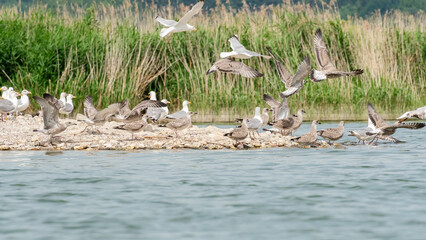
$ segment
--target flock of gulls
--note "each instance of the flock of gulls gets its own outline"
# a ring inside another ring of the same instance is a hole
[[[284,84],[286,90],[279,93],[280,101],[265,93],[263,99],[271,108],[256,107],[254,116],[250,118],[236,119],[242,124],[225,135],[239,144],[248,137],[255,138],[260,129],[285,136],[292,135],[291,140],[303,146],[310,146],[315,145],[319,136],[332,143],[340,139],[344,134],[344,121],[341,121],[337,127],[317,130],[318,120],[314,120],[310,131],[296,138],[295,133],[302,123],[305,110],[299,109],[296,114],[291,114],[288,105],[289,98],[300,91],[307,82],[305,78],[309,78],[313,83],[318,83],[324,80],[333,78],[354,76],[362,74],[363,70],[346,71],[338,70],[333,63],[323,37],[321,29],[317,29],[313,38],[316,61],[318,69],[312,69],[309,55],[304,58],[293,76],[285,67],[270,47],[265,48],[270,54],[265,55],[251,51],[242,45],[237,35],[232,36],[229,40],[232,51],[228,52],[222,52],[219,59],[208,69],[207,74],[216,73],[237,74],[247,78],[260,78],[264,74],[235,59],[248,59],[254,57],[260,57],[273,60],[275,64],[279,77]],[[130,109],[128,100],[112,104],[101,110],[97,110],[91,96],[87,96],[84,101],[84,121],[87,125],[83,132],[90,127],[94,131],[101,132],[96,128],[103,125],[107,121],[114,120],[124,123],[114,128],[130,132],[134,139],[134,133],[149,129],[153,124],[173,130],[176,137],[180,137],[177,132],[192,126],[191,116],[197,113],[188,110],[190,102],[186,100],[182,103],[183,107],[180,111],[170,114],[168,108],[168,99],[157,100],[156,93],[151,91],[148,98]],[[425,127],[425,123],[419,122],[406,123],[405,120],[412,118],[425,119],[426,115],[426,106],[405,113],[394,123],[390,125],[377,113],[370,102],[367,107],[368,115],[368,126],[364,129],[352,130],[349,135],[357,138],[359,142],[374,144],[379,140],[391,141],[396,143],[401,141],[391,137],[398,128],[417,129]],[[40,97],[34,95],[34,100],[40,105],[44,124],[42,128],[34,130],[51,136],[50,141],[73,123],[59,119],[59,114],[69,115],[74,109],[73,100],[76,96],[62,92],[59,99],[47,93]],[[30,103],[28,95],[32,93],[24,89],[19,93],[11,87],[2,86],[0,102],[0,111],[3,121],[14,114],[17,115],[27,109]],[[157,16],[155,20],[166,27],[160,30],[160,38],[169,37],[174,33],[198,30],[194,27],[187,22],[202,9],[205,0],[200,0],[179,21],[169,20]],[[262,128],[267,125],[273,128]],[[269,112],[271,112],[272,121],[270,119]]]

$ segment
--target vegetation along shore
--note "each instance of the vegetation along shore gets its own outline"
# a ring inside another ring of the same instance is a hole
[[[292,110],[298,109],[300,105],[309,110],[306,119],[347,120],[366,120],[365,105],[371,101],[380,112],[386,112],[384,118],[393,118],[406,110],[423,106],[426,101],[424,92],[426,75],[426,36],[425,32],[426,14],[422,12],[414,15],[404,14],[397,11],[383,15],[377,14],[366,19],[350,18],[343,20],[334,6],[310,7],[302,4],[292,5],[265,6],[255,9],[246,6],[239,9],[231,9],[219,6],[204,10],[194,18],[198,32],[175,34],[169,43],[157,35],[161,27],[154,19],[158,15],[178,20],[191,6],[185,5],[160,7],[147,2],[144,8],[138,7],[130,1],[117,6],[98,4],[88,9],[60,6],[53,11],[41,6],[34,6],[22,12],[17,5],[0,8],[0,85],[12,86],[16,89],[30,89],[35,96],[47,92],[57,96],[63,91],[75,94],[75,113],[82,112],[85,95],[93,96],[98,107],[105,107],[110,103],[129,99],[133,105],[143,99],[150,90],[156,91],[160,99],[168,99],[179,110],[183,99],[188,99],[193,103],[191,108],[198,112],[193,121],[233,121],[236,117],[252,114],[254,105],[264,107],[263,94],[274,94],[284,90],[271,59],[256,58],[248,60],[249,65],[264,74],[262,78],[250,79],[221,74],[216,78],[212,75],[205,75],[211,64],[217,60],[220,52],[229,47],[228,39],[234,34],[238,35],[243,45],[252,50],[267,55],[266,47],[271,46],[286,68],[293,72],[306,55],[314,59],[312,36],[317,28],[322,28],[327,46],[332,46],[330,53],[337,66],[346,69],[364,68],[364,74],[355,77],[330,80],[321,84],[308,83],[288,104]],[[33,112],[39,108],[33,99],[27,112]]]

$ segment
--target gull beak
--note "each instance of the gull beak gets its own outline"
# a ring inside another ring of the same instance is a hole
[[[194,31],[198,31],[198,29],[194,29]]]
[[[191,102],[188,102],[188,104],[191,104]]]
[[[0,96],[0,99],[4,99],[4,98]]]
[[[71,97],[74,98],[76,98],[76,96]]]
[[[27,94],[33,94],[31,92],[27,92]]]
[[[166,102],[169,104],[172,102],[168,101]]]

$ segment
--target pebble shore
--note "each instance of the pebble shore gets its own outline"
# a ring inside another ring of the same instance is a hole
[[[75,124],[69,127],[50,142],[50,136],[32,130],[42,128],[43,124],[42,117],[36,116],[26,115],[24,116],[19,116],[14,119],[0,122],[0,150],[24,151],[29,150],[126,150],[149,149],[253,149],[279,147],[297,147],[298,144],[290,141],[290,136],[285,137],[278,134],[273,134],[269,132],[263,132],[253,140],[246,138],[241,145],[235,145],[235,141],[222,135],[233,130],[232,128],[226,129],[221,129],[214,126],[203,127],[193,126],[180,132],[177,139],[170,129],[153,126],[151,131],[142,131],[134,135],[139,138],[132,141],[130,132],[114,129],[114,127],[124,123],[114,121],[108,122],[97,128],[100,132],[90,130],[82,131],[86,126],[86,123],[72,119],[61,119],[61,121],[69,121]],[[319,141],[319,147],[331,147],[323,141]]]

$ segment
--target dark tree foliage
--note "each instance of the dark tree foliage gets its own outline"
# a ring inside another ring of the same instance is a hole
[[[383,15],[386,11],[397,10],[414,14],[418,12],[419,10],[426,11],[426,0],[337,0],[337,4],[341,13],[342,17],[353,16],[366,17],[379,10]],[[22,9],[26,9],[35,3],[41,3],[50,7],[54,7],[58,4],[77,4],[84,7],[89,7],[94,1],[112,4],[121,4],[125,0],[21,0],[21,5]],[[246,0],[249,6],[255,8],[261,5],[278,4],[282,4],[284,0]],[[169,1],[173,6],[177,3],[189,4],[193,4],[198,0],[153,0],[151,1],[160,6],[169,4]],[[221,4],[230,7],[239,8],[243,5],[242,0],[220,0]],[[0,5],[16,5],[18,1],[14,0],[0,0]],[[293,0],[294,3],[299,2],[307,3],[313,5],[319,4],[319,1],[315,0]],[[216,5],[217,0],[206,0],[205,6],[209,8],[217,6]],[[323,0],[326,2],[330,2],[330,0]],[[144,2],[150,2],[149,0],[145,0]]]

